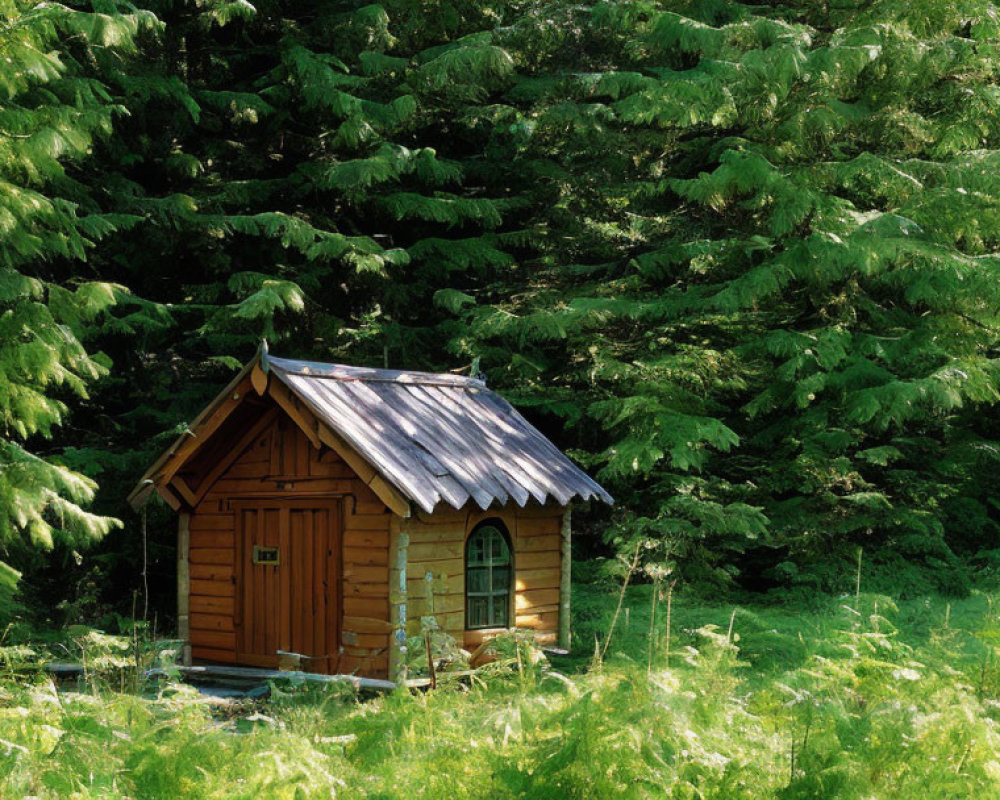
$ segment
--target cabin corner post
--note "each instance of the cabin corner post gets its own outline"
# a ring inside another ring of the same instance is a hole
[[[406,678],[407,642],[406,628],[407,622],[407,581],[409,530],[409,518],[395,517],[390,532],[390,557],[391,561],[390,586],[390,620],[392,629],[389,656],[389,678],[399,686]]]
[[[571,608],[571,570],[572,566],[571,551],[571,506],[567,506],[563,511],[560,536],[561,554],[560,562],[561,566],[559,597],[558,646],[562,649],[569,651],[571,643],[571,628],[570,624]]]
[[[178,636],[182,643],[181,653],[183,666],[190,666],[192,661],[190,638],[190,568],[189,563],[190,541],[190,512],[181,512],[178,517],[177,554],[177,622]]]

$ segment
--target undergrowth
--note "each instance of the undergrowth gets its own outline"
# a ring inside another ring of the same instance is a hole
[[[176,681],[149,686],[121,681],[118,664],[90,658],[94,667],[73,691],[58,690],[43,672],[24,673],[25,651],[7,647],[0,683],[0,798],[56,798],[481,798],[985,798],[1000,797],[1000,662],[1000,619],[992,597],[981,592],[956,602],[924,597],[897,604],[885,596],[862,594],[816,601],[809,609],[785,605],[742,607],[673,596],[668,653],[665,606],[648,585],[630,588],[611,642],[605,641],[617,600],[598,587],[577,587],[576,644],[573,655],[553,663],[523,657],[466,685],[358,699],[352,693],[309,686],[276,685],[269,701],[223,708]]]

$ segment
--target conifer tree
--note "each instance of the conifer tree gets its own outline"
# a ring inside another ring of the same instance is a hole
[[[769,580],[834,586],[837,559],[863,545],[877,559],[920,562],[942,587],[963,588],[955,556],[988,547],[997,530],[992,462],[997,437],[988,412],[996,406],[998,188],[993,3],[880,0],[861,7],[792,2],[761,5],[687,0],[478,4],[462,0],[249,4],[216,1],[147,4],[165,26],[142,34],[142,67],[115,71],[100,51],[94,58],[108,90],[129,112],[73,176],[87,186],[88,217],[138,220],[103,240],[89,262],[101,280],[128,286],[133,293],[87,328],[116,363],[92,405],[91,436],[63,458],[89,470],[103,464],[106,510],[120,510],[127,483],[265,335],[285,352],[357,363],[439,369],[479,362],[491,380],[610,485],[619,501],[616,535],[658,541],[691,577],[723,582],[741,571],[747,551],[764,549]]]
[[[775,547],[773,578],[823,581],[798,569],[807,559],[872,546],[883,557],[921,561],[947,588],[962,589],[946,528],[974,508],[982,547],[996,531],[981,477],[997,451],[993,438],[970,430],[968,421],[997,403],[997,220],[995,62],[996,13],[991,3],[899,3],[889,0],[859,9],[777,3],[765,8],[734,3],[610,3],[564,6],[565,22],[507,96],[506,119],[515,123],[496,134],[544,193],[534,191],[544,230],[536,270],[502,300],[465,308],[476,335],[462,334],[455,342],[504,362],[511,381],[538,378],[537,400],[570,422],[596,420],[610,435],[602,469],[636,513],[633,530],[660,533],[678,555],[730,565],[755,539]],[[543,24],[527,17],[510,35],[541,40]],[[554,379],[588,398],[584,404],[550,395]]]
[[[87,190],[66,174],[65,163],[85,157],[97,137],[107,135],[118,110],[86,64],[98,48],[117,58],[128,54],[138,28],[150,22],[144,15],[79,11],[53,4],[11,0],[0,4],[0,186],[0,436],[0,556],[27,545],[50,550],[57,541],[76,548],[103,536],[117,521],[85,511],[97,485],[92,480],[37,450],[66,419],[72,398],[86,398],[87,384],[106,372],[102,357],[88,353],[81,341],[87,326],[114,302],[118,288],[80,273],[79,265],[94,242],[130,221],[126,218],[83,213],[80,202]],[[0,596],[12,589],[14,573],[0,561]]]

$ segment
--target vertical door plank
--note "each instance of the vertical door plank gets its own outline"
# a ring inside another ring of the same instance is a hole
[[[280,600],[277,569],[274,565],[262,566],[267,588],[264,605],[264,612],[266,616],[268,636],[265,655],[276,656],[276,652],[279,646],[279,606]],[[278,548],[280,544],[280,534],[281,518],[285,511],[276,509],[269,513],[269,523],[265,532],[265,546]]]
[[[292,585],[291,576],[293,553],[291,546],[290,528],[291,524],[290,513],[288,508],[281,509],[279,539],[279,565],[276,569],[277,575],[279,642],[279,648],[288,651],[293,651],[292,640]]]
[[[341,507],[339,504],[332,509],[326,511],[328,536],[327,552],[325,562],[326,566],[327,596],[326,626],[329,658],[326,663],[326,672],[333,672],[339,667],[339,645],[340,641],[339,630],[341,599],[341,584],[339,570],[339,565],[341,558]]]
[[[315,646],[313,620],[315,613],[315,605],[314,568],[313,564],[314,556],[314,542],[315,538],[310,513],[301,510],[300,515],[303,541],[302,556],[304,562],[303,577],[302,609],[303,623],[303,653],[315,655]]]
[[[290,561],[292,562],[291,595],[292,633],[292,649],[296,652],[304,652],[303,625],[303,618],[305,609],[302,596],[303,586],[303,564],[305,557],[305,553],[303,549],[303,536],[300,513],[293,513],[291,517],[291,532]]]
[[[324,657],[327,653],[325,637],[326,602],[325,579],[325,565],[326,531],[322,521],[325,513],[321,508],[317,510],[305,513],[310,521],[313,532],[313,623],[314,655]]]

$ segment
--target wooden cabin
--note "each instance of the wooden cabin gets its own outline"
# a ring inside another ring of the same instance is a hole
[[[612,502],[611,497],[481,380],[454,375],[361,368],[275,358],[261,351],[148,470],[128,499],[138,507],[155,491],[178,513],[178,626],[186,660],[275,668],[284,653],[304,656],[303,668],[319,672],[400,678],[407,636],[419,631],[421,617],[431,616],[466,649],[512,627],[534,629],[537,641],[569,647],[570,507],[573,500]]]

